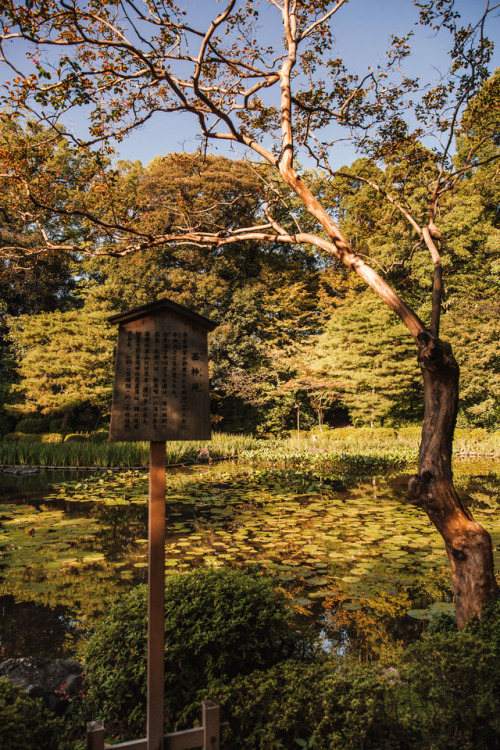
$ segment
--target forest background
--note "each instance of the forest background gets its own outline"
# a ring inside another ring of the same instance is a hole
[[[209,338],[213,426],[220,431],[286,436],[296,428],[298,406],[302,429],[348,425],[399,426],[422,422],[422,387],[415,352],[405,327],[375,295],[333,258],[310,246],[242,241],[218,248],[201,248],[193,244],[165,245],[123,258],[95,258],[63,252],[27,257],[17,266],[4,259],[0,285],[1,328],[0,432],[90,431],[104,425],[110,413],[115,329],[106,322],[110,315],[165,297],[205,315],[219,325]],[[446,241],[442,249],[444,272],[443,337],[453,339],[462,372],[458,427],[499,427],[500,374],[499,333],[500,234],[498,161],[468,171],[447,198],[440,222]],[[195,216],[202,217],[206,232],[259,223],[273,192],[287,195],[287,203],[304,226],[308,220],[297,200],[262,164],[211,155],[177,153],[155,158],[149,165],[122,160],[109,173],[122,210],[157,235],[176,225],[188,227]],[[428,290],[427,260],[398,212],[380,202],[376,191],[347,177],[374,168],[360,159],[340,170],[346,176],[330,181],[319,170],[307,174],[317,196],[327,204],[360,256],[370,258],[394,288],[406,298],[421,317],[426,317]],[[93,167],[62,140],[32,153],[32,173],[43,173],[48,182],[56,173],[66,199]],[[44,129],[34,123],[22,127],[4,116],[1,137],[11,147],[45,140]],[[5,245],[26,228],[15,225],[9,205],[13,195],[2,196],[1,242]],[[388,184],[397,180],[405,155],[380,166],[377,179]],[[421,185],[406,168],[405,195],[408,203],[418,207]],[[61,235],[78,234],[79,225],[56,217]]]

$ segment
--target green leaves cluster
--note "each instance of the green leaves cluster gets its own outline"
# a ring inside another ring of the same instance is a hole
[[[107,313],[101,310],[74,310],[66,312],[42,313],[38,315],[20,317],[12,321],[10,331],[17,355],[20,383],[16,388],[18,400],[14,407],[16,412],[25,414],[70,415],[74,409],[88,406],[97,410],[98,414],[107,414],[110,408],[115,331],[106,323]]]
[[[3,750],[26,750],[26,748],[57,748],[63,725],[61,718],[55,717],[53,713],[44,707],[41,699],[35,699],[27,695],[24,689],[14,685],[6,679],[0,679],[0,733]]]
[[[417,420],[421,415],[422,392],[414,348],[405,328],[382,302],[370,292],[350,294],[336,309],[315,349],[315,368],[342,384],[341,399],[348,408],[352,421],[358,425],[393,425],[405,420]]]
[[[197,699],[198,691],[207,689],[218,680],[227,681],[258,668],[267,668],[294,654],[299,655],[312,646],[306,636],[294,627],[282,593],[274,587],[270,579],[235,571],[214,570],[168,576],[165,592],[165,715],[168,727],[175,727],[185,708]],[[118,600],[97,627],[86,648],[86,709],[94,718],[98,715],[105,719],[108,732],[141,733],[145,718],[147,622],[147,588],[140,585]]]

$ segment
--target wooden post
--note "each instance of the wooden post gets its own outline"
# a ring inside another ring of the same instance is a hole
[[[147,750],[163,750],[164,722],[164,608],[165,574],[165,493],[166,471],[166,442],[150,442],[149,514],[148,535],[149,542],[148,565],[148,653],[147,676]]]
[[[110,317],[109,322],[119,325],[110,431],[110,441],[150,441],[150,455],[148,557],[147,738],[118,746],[143,750],[164,750],[164,597],[165,575],[165,490],[166,440],[209,440],[211,435],[207,334],[217,326],[207,319],[167,299],[157,301]]]
[[[98,721],[87,722],[87,750],[104,750],[104,724],[102,720]]]
[[[202,704],[202,723],[204,732],[203,745],[203,750],[220,750],[220,708],[218,704],[211,700],[205,700]]]

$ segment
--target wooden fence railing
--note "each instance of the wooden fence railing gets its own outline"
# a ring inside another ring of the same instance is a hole
[[[163,750],[193,750],[193,748],[202,748],[202,750],[220,750],[220,708],[218,704],[210,700],[202,702],[202,726],[164,735]],[[104,744],[104,724],[101,720],[87,723],[87,750],[148,750],[148,742],[146,738],[117,744],[110,746]]]

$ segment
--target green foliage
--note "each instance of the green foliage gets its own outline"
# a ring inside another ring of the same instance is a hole
[[[463,427],[470,426],[493,428],[500,424],[500,334],[499,327],[492,324],[492,320],[498,320],[500,313],[500,307],[493,298],[465,300],[460,294],[460,302],[455,300],[452,309],[443,317],[443,336],[453,341],[455,354],[460,364],[461,382],[458,424]],[[494,294],[498,296],[499,287],[495,284]]]
[[[87,442],[88,438],[88,434],[76,433],[70,433],[64,436],[64,442],[73,443],[83,443]]]
[[[88,435],[88,440],[91,442],[100,444],[108,442],[109,436],[109,428],[105,429],[99,430]]]
[[[63,723],[61,719],[56,718],[53,713],[44,708],[41,699],[34,699],[28,696],[22,688],[14,685],[6,679],[0,679],[0,743],[3,750],[41,750],[45,748],[58,748]]]
[[[46,443],[57,444],[63,442],[63,434],[54,432],[52,433],[46,433],[42,434],[41,439],[41,443]]]
[[[230,724],[222,746],[229,749],[264,750],[305,746],[322,750],[359,748],[365,750],[457,750],[495,749],[499,747],[500,713],[500,628],[500,607],[497,599],[484,609],[481,620],[472,622],[464,632],[432,633],[401,652],[388,670],[384,661],[364,666],[348,660],[324,659],[308,664],[289,662],[214,686],[208,695],[221,702],[223,714]]]
[[[500,659],[500,596],[497,597],[485,605],[482,610],[480,618],[476,617],[470,620],[466,627],[466,632],[470,633],[474,636],[492,645],[499,659]]]
[[[42,436],[37,433],[32,434],[21,432],[12,432],[4,435],[3,440],[6,443],[23,443],[34,444],[42,442]]]
[[[384,750],[397,750],[411,747],[408,736],[391,706],[394,702],[395,687],[381,680],[377,674],[362,668],[344,669],[336,660],[303,664],[289,661],[266,671],[255,672],[246,677],[238,677],[229,684],[218,686],[209,693],[210,697],[221,702],[223,716],[229,720],[230,728],[225,734],[222,747],[246,750],[270,750],[274,748],[290,749],[305,746],[321,750],[356,748]]]
[[[255,669],[268,667],[294,654],[300,655],[309,646],[303,634],[294,628],[283,594],[274,588],[270,579],[235,571],[211,570],[171,576],[167,579],[165,593],[165,715],[169,726],[174,726],[182,711],[195,697],[200,689],[205,689],[216,680],[228,681],[240,674],[246,674]],[[86,651],[86,705],[93,715],[104,718],[110,732],[141,732],[145,715],[147,614],[147,590],[141,585],[117,601],[99,624],[90,639]]]
[[[106,412],[110,407],[112,372],[112,351],[116,333],[106,323],[108,312],[101,310],[82,310],[78,311],[44,313],[10,320],[10,334],[14,341],[18,360],[18,373],[20,381],[14,388],[19,401],[10,408],[19,413],[41,412],[46,415],[65,413],[68,419],[75,409],[90,406]]]
[[[47,428],[50,428],[50,420],[42,417],[27,417],[16,423],[16,432],[25,433],[42,433],[46,432]]]
[[[403,678],[408,681],[411,704],[411,720],[419,737],[418,748],[459,748],[470,750],[481,748],[497,748],[500,734],[500,693],[499,686],[500,664],[498,643],[492,643],[468,632],[431,634],[408,649],[405,657],[407,664]]]
[[[410,421],[421,416],[422,391],[413,343],[404,327],[384,304],[370,292],[350,296],[335,309],[323,335],[319,339],[315,353],[317,358],[314,366],[337,385],[342,402],[347,406],[353,423],[357,426],[366,425],[375,426],[395,424],[403,420]]]
[[[77,440],[63,441],[60,432],[45,435],[18,433],[8,433],[0,442],[0,462],[9,465],[96,467],[127,467],[148,466],[149,458],[149,443],[144,442],[132,443],[108,443],[106,431],[106,439],[93,440],[77,434]],[[196,463],[198,451],[203,448],[208,448],[211,458],[233,458],[245,451],[254,448],[256,444],[252,437],[244,435],[219,434],[215,433],[209,443],[174,441],[169,442],[167,448],[167,465],[183,463]]]

